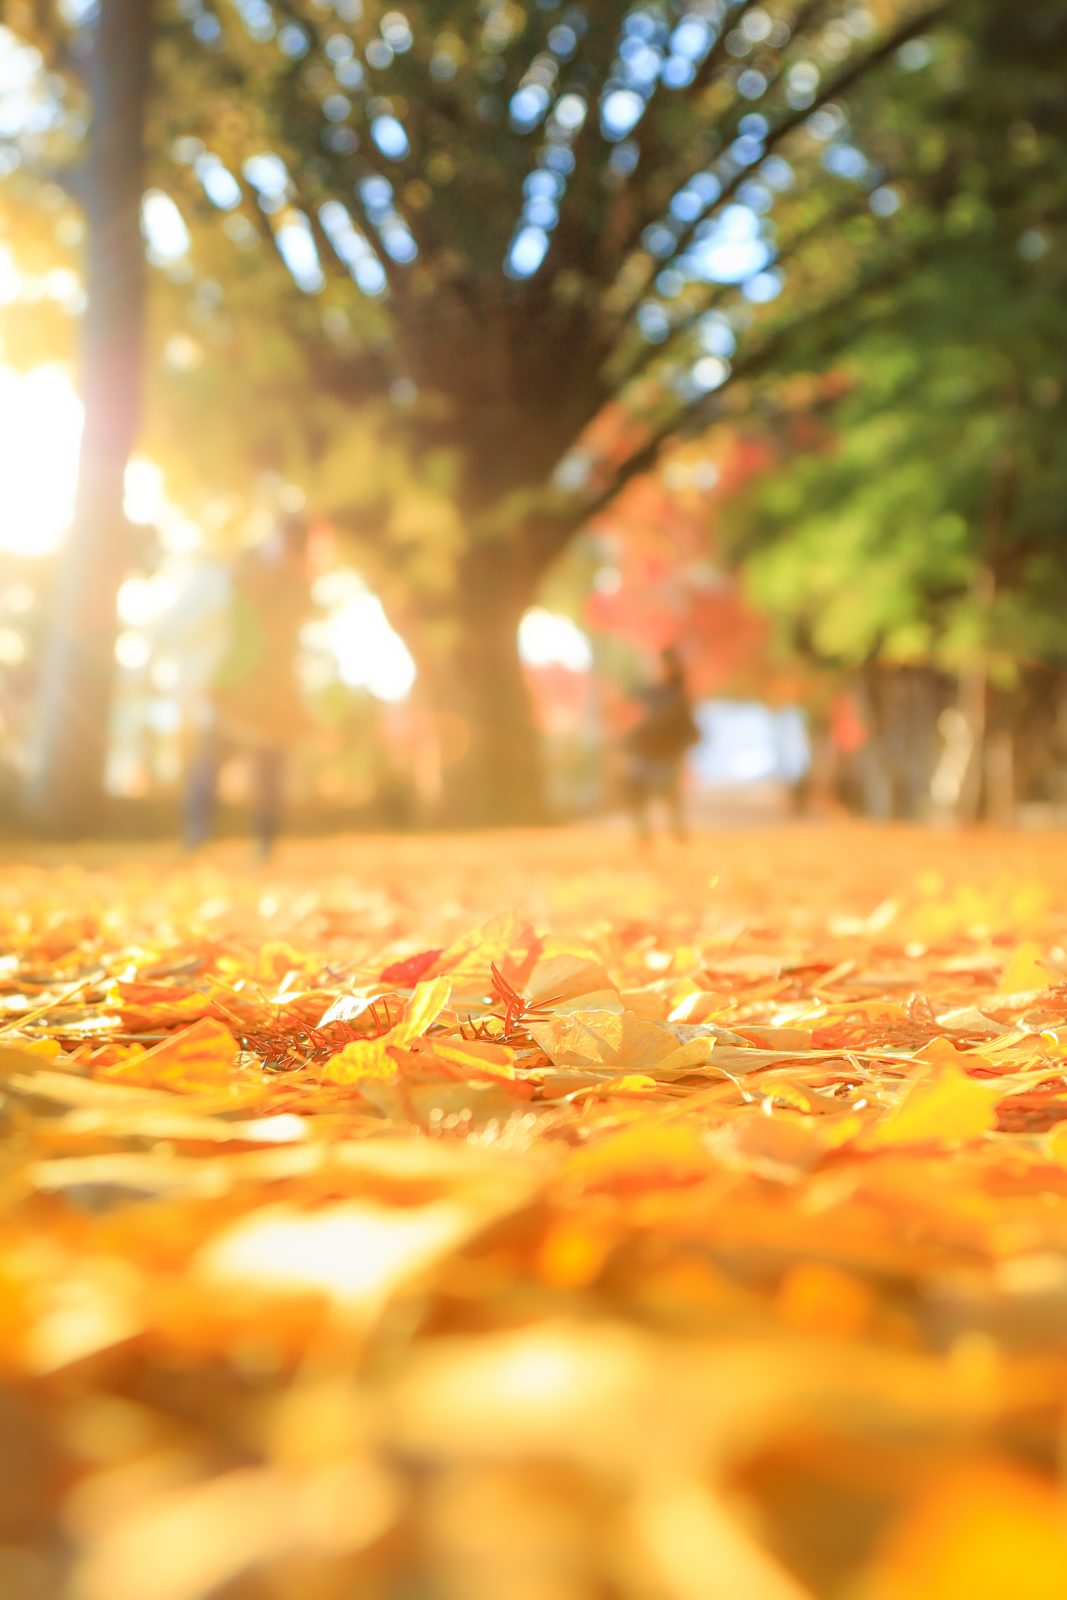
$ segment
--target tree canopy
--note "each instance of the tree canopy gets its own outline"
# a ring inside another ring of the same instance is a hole
[[[962,718],[959,797],[965,811],[978,809],[990,736],[1031,745],[1030,767],[1047,767],[1065,657],[1061,622],[1067,591],[1063,565],[1064,409],[1062,317],[1067,180],[1063,159],[1064,111],[1053,67],[1067,41],[1067,7],[1051,2],[1012,16],[998,3],[972,7],[966,27],[943,32],[913,95],[853,104],[853,117],[865,142],[906,143],[920,156],[903,195],[934,249],[882,290],[877,320],[867,302],[841,321],[842,351],[833,383],[782,375],[797,349],[788,352],[751,428],[769,451],[770,466],[725,508],[725,544],[754,602],[777,619],[783,641],[841,675],[920,671],[939,684],[937,700]],[[1036,709],[1040,737],[1025,739],[1022,721]]]
[[[493,810],[536,788],[514,649],[515,622],[551,563],[582,526],[685,429],[702,426],[788,355],[824,362],[842,337],[842,309],[858,299],[876,316],[880,295],[929,243],[929,218],[899,204],[899,188],[922,153],[891,115],[865,145],[851,129],[849,105],[878,88],[892,105],[929,55],[924,36],[942,14],[929,0],[883,0],[863,8],[827,0],[713,0],[667,4],[424,3],[410,10],[326,0],[158,0],[153,50],[154,88],[146,119],[148,247],[157,267],[152,324],[159,361],[149,415],[189,480],[223,493],[239,472],[297,468],[313,499],[341,525],[447,693],[465,703],[478,786]],[[55,115],[35,143],[33,166],[64,166],[75,196],[80,180],[69,164],[88,114],[79,82],[93,6],[17,4],[10,19],[49,54]],[[464,684],[490,684],[473,703]]]
[[[921,269],[894,284],[879,322],[857,327],[841,366],[845,382],[838,400],[821,406],[822,448],[796,451],[784,441],[778,463],[732,511],[734,554],[747,568],[754,593],[781,616],[793,618],[809,644],[827,659],[853,664],[880,654],[892,660],[925,660],[956,672],[981,647],[1000,655],[1003,667],[1029,659],[1062,660],[1064,467],[1058,443],[1064,424],[1062,317],[1067,178],[1062,159],[1064,113],[1048,67],[1067,38],[1067,7],[1049,3],[1011,21],[997,4],[974,8],[971,30],[948,35],[910,107],[894,99],[871,109],[874,122],[905,124],[925,163],[909,189],[909,205],[940,228],[939,250]]]

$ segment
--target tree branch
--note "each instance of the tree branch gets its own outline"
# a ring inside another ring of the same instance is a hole
[[[640,378],[659,359],[667,359],[679,338],[693,329],[722,302],[730,291],[737,291],[741,284],[716,285],[705,301],[690,311],[672,327],[665,344],[647,344],[629,368],[625,369],[613,386],[615,392],[620,393],[624,387]],[[814,239],[851,217],[862,214],[855,196],[850,196],[839,205],[830,208],[808,226],[797,233],[770,256],[762,270],[782,265],[793,259]]]
[[[636,220],[622,244],[622,255],[624,259],[637,247],[645,230],[662,216],[672,197],[701,170],[704,158],[701,149],[691,146],[688,155],[675,165],[672,175],[650,186],[650,202]],[[807,0],[794,24],[788,42],[778,51],[776,72],[769,80],[763,98],[776,86],[787,69],[788,50],[793,41],[832,0]],[[728,110],[712,129],[702,129],[705,141],[709,132],[717,132],[731,113],[739,121],[737,114],[750,106],[749,102],[739,102],[736,96]],[[725,53],[725,40],[728,30],[724,29],[704,65],[709,65],[713,57]],[[748,8],[747,4],[735,12],[730,21],[734,25]],[[708,87],[712,73],[708,71],[703,86]],[[691,99],[696,90],[696,84],[687,93]]]
[[[639,448],[616,468],[611,479],[592,499],[575,505],[560,517],[553,519],[541,552],[546,564],[563,550],[577,531],[609,507],[632,480],[652,470],[672,441],[687,437],[722,413],[723,390],[675,409]],[[857,296],[865,296],[892,285],[929,255],[933,241],[927,241],[923,249],[910,249],[834,295],[813,310],[802,311],[770,333],[765,340],[734,365],[729,382],[731,388],[740,380],[754,378],[777,360],[782,350],[790,347],[800,333],[808,333],[817,325],[832,335],[819,343],[820,351],[833,346],[833,325],[840,310]],[[878,322],[882,314],[880,308],[869,311],[864,321],[870,326]]]
[[[742,184],[759,172],[775,149],[816,111],[840,96],[910,40],[923,33],[949,11],[951,0],[935,0],[932,5],[903,22],[868,52],[826,81],[810,105],[792,110],[770,129],[764,141],[763,153],[756,164],[740,169],[728,180],[715,200],[680,233],[670,260],[676,261],[693,240],[698,227],[723,209],[733,198]],[[646,269],[624,312],[627,317],[646,294],[665,262],[653,261]]]

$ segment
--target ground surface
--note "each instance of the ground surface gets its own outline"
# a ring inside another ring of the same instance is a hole
[[[155,849],[122,863],[109,848],[0,870],[0,1181],[5,1220],[0,1272],[0,1597],[9,1600],[706,1600],[1060,1600],[1067,1591],[1067,1526],[1060,1490],[1067,1385],[1067,851],[1057,838],[995,839],[815,828],[723,834],[638,859],[623,839],[593,834],[292,844],[275,869],[254,873],[232,846],[192,868]]]

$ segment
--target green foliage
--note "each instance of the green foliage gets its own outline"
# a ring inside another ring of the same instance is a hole
[[[1067,286],[1067,167],[1062,160],[1063,104],[1051,91],[1050,54],[1067,41],[1067,7],[1052,2],[1009,17],[1003,4],[972,5],[965,28],[939,36],[938,51],[916,96],[855,108],[860,133],[877,149],[908,142],[926,162],[907,190],[905,206],[938,246],[919,269],[881,294],[875,319],[869,305],[855,308],[847,358],[848,394],[822,415],[823,443],[817,451],[793,449],[779,424],[782,459],[728,514],[732,556],[744,566],[752,595],[779,618],[787,637],[821,659],[849,667],[868,660],[926,661],[955,672],[981,654],[1008,677],[1027,661],[1062,662],[1067,576],[1062,560],[1067,471],[1061,445],[1067,414],[1063,377],[1062,307]],[[952,173],[953,195],[945,202],[945,173]]]

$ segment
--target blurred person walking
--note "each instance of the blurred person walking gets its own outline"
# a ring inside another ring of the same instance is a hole
[[[308,560],[308,524],[300,517],[290,516],[279,522],[270,538],[244,553],[231,568],[226,613],[224,642],[206,693],[205,719],[192,762],[186,797],[184,843],[189,850],[204,844],[212,831],[221,769],[237,756],[248,762],[252,774],[254,822],[259,859],[269,858],[282,821],[283,786],[287,752],[305,722],[296,674],[300,629],[311,611]]]
[[[638,720],[625,739],[627,799],[639,838],[645,843],[651,838],[653,801],[662,800],[666,805],[674,838],[680,841],[687,837],[682,788],[684,762],[687,751],[701,740],[681,660],[675,648],[666,648],[660,654],[656,680],[638,695]]]

